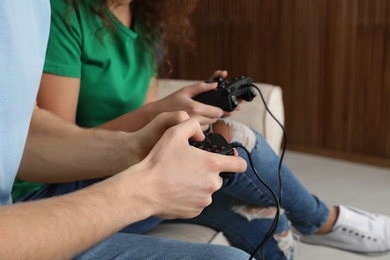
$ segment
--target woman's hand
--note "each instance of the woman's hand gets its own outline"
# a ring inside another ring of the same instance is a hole
[[[227,77],[228,73],[226,70],[216,70],[209,79],[208,81],[210,82],[214,82],[216,78],[220,78],[225,79]]]
[[[223,115],[223,110],[217,107],[201,103],[194,100],[191,98],[201,93],[209,91],[214,89],[217,87],[217,83],[210,83],[201,82],[184,87],[177,91],[156,102],[158,107],[164,111],[177,111],[182,110],[187,112],[191,118],[196,119],[201,125],[203,130],[207,129],[208,125],[212,124],[219,118]]]
[[[214,79],[219,77],[223,79],[227,77],[228,73],[224,70],[216,70],[212,75],[208,82],[201,82],[181,88],[181,89],[159,100],[154,102],[152,111],[186,111],[190,117],[195,119],[201,124],[202,130],[206,130],[210,124],[212,124],[216,122],[218,118],[230,116],[232,112],[223,111],[221,108],[211,105],[207,105],[200,102],[194,100],[193,97],[205,92],[212,90],[216,88],[218,84]],[[238,110],[243,100],[239,100],[239,106],[234,110]]]
[[[222,80],[227,78],[226,77],[228,76],[228,72],[225,70],[216,70],[209,79],[208,82],[215,82],[215,79],[221,78]],[[239,99],[237,100],[238,104],[234,111],[238,111],[239,110],[241,106],[244,101],[245,100]],[[228,117],[232,115],[233,111],[231,112],[224,111],[223,116],[224,117]]]

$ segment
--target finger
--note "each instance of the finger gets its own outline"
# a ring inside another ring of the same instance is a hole
[[[208,80],[214,81],[214,79],[219,77],[223,78],[223,79],[227,77],[228,73],[226,70],[216,70],[212,75],[210,79]]]
[[[223,117],[223,118],[232,116],[233,114],[233,112],[224,112]]]
[[[174,126],[183,122],[184,122],[190,118],[190,117],[187,112],[183,111],[176,111],[174,112],[166,112],[168,113],[166,121],[169,127],[172,126]]]
[[[183,122],[190,118],[190,116],[184,111],[176,111],[174,112],[164,112],[156,116],[156,118],[152,120],[150,124],[152,128],[156,128],[161,130],[165,132],[167,129]]]
[[[233,111],[227,112],[229,111],[224,111],[223,117],[229,117],[233,115],[233,113],[240,110],[242,106],[243,102],[239,102],[239,104],[235,107]]]
[[[188,92],[188,94],[192,97],[193,97],[200,94],[214,89],[217,88],[217,82],[208,83],[204,82],[201,82],[185,87]]]
[[[196,105],[194,105],[194,113],[203,117],[206,117],[212,119],[219,118],[223,115],[224,111],[220,108],[216,106],[204,104],[204,103],[193,100],[192,102],[196,102]]]
[[[201,128],[203,132],[204,132],[209,129],[210,125],[211,124],[201,124]]]
[[[233,156],[217,154],[212,154],[219,157],[220,158],[217,158],[219,169],[217,169],[221,172],[236,172],[241,173],[246,171],[247,165],[246,161],[242,158],[238,156]]]
[[[196,119],[200,124],[201,125],[203,130],[204,130],[204,129],[203,125],[204,126],[208,125],[213,124],[219,119],[217,118],[210,118],[197,115],[194,115],[192,118]]]
[[[170,131],[174,138],[182,138],[185,140],[191,139],[196,141],[200,141],[204,140],[205,137],[199,123],[196,119],[190,118],[185,121],[169,129],[168,131]]]

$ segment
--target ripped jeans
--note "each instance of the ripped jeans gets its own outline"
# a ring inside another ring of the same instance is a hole
[[[269,214],[275,206],[275,202],[271,194],[256,177],[249,162],[246,152],[241,148],[237,148],[239,155],[247,161],[248,166],[246,172],[234,175],[232,179],[224,179],[223,187],[213,195],[213,202],[196,218],[185,220],[172,220],[168,222],[177,222],[194,223],[210,227],[223,233],[228,238],[232,245],[251,254],[263,239],[269,229],[275,214]],[[282,178],[282,209],[277,228],[274,234],[264,247],[264,259],[293,259],[294,243],[290,227],[290,222],[301,234],[311,234],[315,232],[325,223],[329,214],[328,207],[316,197],[309,193],[303,185],[297,180],[289,169],[283,163],[281,172]],[[260,134],[255,132],[256,141],[251,153],[251,157],[255,167],[262,178],[275,192],[279,196],[278,166],[279,158]],[[101,180],[89,180],[70,183],[58,184],[51,184],[22,198],[21,201],[33,200],[67,193],[90,185]],[[126,227],[122,232],[142,234],[163,221],[163,220],[152,217]],[[256,205],[270,209],[267,213],[254,208],[245,215],[243,213],[247,204]],[[280,234],[288,232],[287,236],[280,236]],[[237,205],[243,206],[244,210],[240,209]],[[261,259],[258,253],[255,258]]]
[[[214,194],[212,204],[208,207],[195,219],[181,221],[205,225],[222,231],[233,245],[251,254],[264,237],[272,222],[274,215],[270,215],[263,211],[254,209],[246,214],[242,210],[244,204],[258,205],[262,207],[275,207],[275,201],[269,190],[257,179],[249,162],[247,154],[242,148],[237,148],[239,155],[247,161],[248,166],[246,172],[242,174],[235,174],[233,178],[224,180],[223,188]],[[316,197],[308,192],[304,186],[297,180],[289,169],[283,164],[281,169],[282,183],[282,209],[278,226],[274,235],[266,244],[264,248],[264,259],[292,259],[294,246],[289,222],[302,234],[311,234],[316,232],[327,220],[329,213],[328,207]],[[255,168],[261,177],[279,197],[279,187],[278,172],[279,158],[260,134],[255,132],[256,142],[251,153],[251,157]],[[289,235],[283,238],[277,235],[289,230]],[[257,259],[261,257],[256,254]]]

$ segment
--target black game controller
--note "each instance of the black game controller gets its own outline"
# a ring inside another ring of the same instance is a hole
[[[211,133],[206,135],[205,134],[206,138],[202,141],[200,142],[189,140],[190,145],[191,145],[200,149],[207,151],[224,155],[234,155],[234,150],[222,135],[213,133]],[[230,172],[223,172],[219,175],[224,178],[232,178],[234,173]]]
[[[207,83],[218,82],[218,86],[213,90],[202,93],[192,98],[195,100],[202,103],[219,107],[225,111],[230,112],[234,110],[238,105],[238,99],[242,99],[246,101],[252,101],[256,95],[256,93],[252,86],[252,79],[248,77],[241,76],[236,78],[229,79],[215,78],[214,81],[206,81]]]

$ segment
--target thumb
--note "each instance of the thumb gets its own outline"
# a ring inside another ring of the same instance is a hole
[[[209,83],[204,82],[200,82],[186,87],[185,87],[187,92],[189,95],[189,96],[193,97],[204,92],[206,92],[217,88],[218,84],[217,82]]]
[[[220,172],[234,172],[241,173],[246,171],[247,165],[246,161],[242,158],[238,156],[225,155],[219,154],[214,154],[212,155],[219,156],[218,160],[220,167]]]

